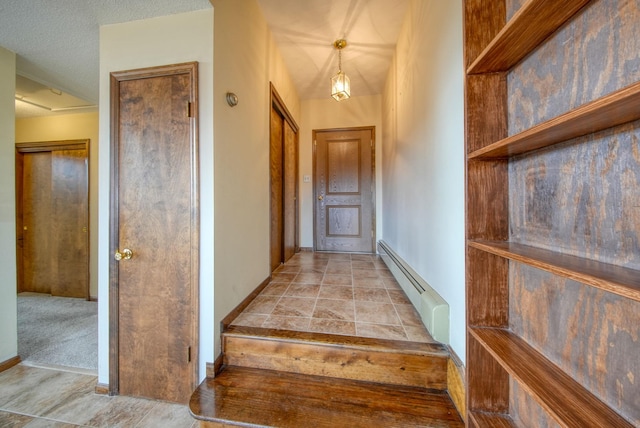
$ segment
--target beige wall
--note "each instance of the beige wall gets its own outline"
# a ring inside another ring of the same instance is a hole
[[[411,265],[450,305],[450,345],[461,358],[465,359],[465,316],[464,167],[464,146],[462,1],[410,0],[410,7],[401,32],[383,96],[383,189],[384,193],[383,224],[383,237],[399,255]]]
[[[90,139],[89,160],[89,192],[90,198],[89,203],[90,217],[89,221],[90,239],[90,298],[97,298],[98,294],[97,260],[98,238],[97,228],[98,164],[98,112],[93,113],[83,113],[16,119],[15,130],[15,142],[28,142],[85,139]]]
[[[16,264],[15,203],[15,148],[14,144],[15,114],[15,91],[16,57],[14,53],[0,47],[0,244],[0,298],[0,363],[17,356],[17,308],[16,285]]]
[[[211,0],[214,7],[214,61],[215,189],[215,355],[220,354],[219,322],[270,274],[269,257],[270,244],[269,221],[269,82],[273,82],[295,120],[299,123],[300,109],[298,97],[256,0]],[[232,108],[225,103],[226,91],[237,93],[239,104]]]
[[[109,227],[110,119],[109,72],[193,61],[199,62],[199,145],[200,167],[200,212],[201,216],[200,233],[200,378],[205,376],[205,363],[213,361],[213,177],[213,14],[211,9],[119,24],[104,26],[100,29],[100,146],[98,151],[99,175],[99,263],[98,267],[99,297],[99,382],[108,383],[108,320],[109,250]]]
[[[300,123],[300,170],[300,222],[301,226],[300,235],[300,243],[302,247],[313,247],[313,150],[312,131],[319,129],[368,126],[375,126],[376,144],[376,163],[375,167],[376,175],[376,235],[378,239],[381,235],[382,213],[382,171],[380,162],[382,133],[381,96],[355,96],[339,103],[329,96],[329,87],[327,83],[327,97],[322,99],[306,100],[302,102],[302,119]],[[303,183],[304,175],[311,175],[311,182]]]

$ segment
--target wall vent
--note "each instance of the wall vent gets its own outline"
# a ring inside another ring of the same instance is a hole
[[[402,288],[420,315],[424,324],[434,339],[445,344],[449,344],[449,305],[436,291],[401,258],[391,249],[387,243],[382,240],[378,242],[378,253]]]

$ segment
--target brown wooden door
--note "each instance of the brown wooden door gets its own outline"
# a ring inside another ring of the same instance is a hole
[[[272,100],[270,134],[270,148],[271,228],[271,267],[272,271],[292,257],[298,249],[298,203],[297,199],[298,189],[298,128],[272,85]]]
[[[374,128],[352,128],[341,130],[314,131],[315,153],[315,178],[314,182],[315,194],[314,226],[315,230],[315,250],[320,251],[373,252],[375,248],[374,197]]]
[[[72,141],[21,143],[16,145],[18,266],[18,291],[37,292],[66,297],[89,298],[88,191],[87,140]]]
[[[112,137],[112,224],[111,247],[114,256],[111,266],[111,316],[115,323],[111,325],[111,349],[110,388],[114,393],[186,403],[196,385],[197,375],[198,254],[197,131],[195,110],[197,89],[197,63],[112,73],[112,98],[114,133]],[[115,260],[115,253],[125,254],[125,248],[133,251],[130,259]]]

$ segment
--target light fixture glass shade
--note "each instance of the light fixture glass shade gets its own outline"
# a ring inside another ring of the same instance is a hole
[[[331,80],[332,96],[335,100],[339,101],[350,98],[350,79],[345,73],[340,70]]]

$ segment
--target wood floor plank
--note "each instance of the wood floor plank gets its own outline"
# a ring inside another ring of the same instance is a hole
[[[464,425],[448,395],[444,392],[411,387],[386,385],[340,379],[231,366],[226,368],[215,378],[207,378],[192,395],[190,406],[192,414],[202,421],[220,423],[286,427],[312,426],[317,427],[334,427],[338,426],[361,427],[381,426],[390,427],[460,427]]]

